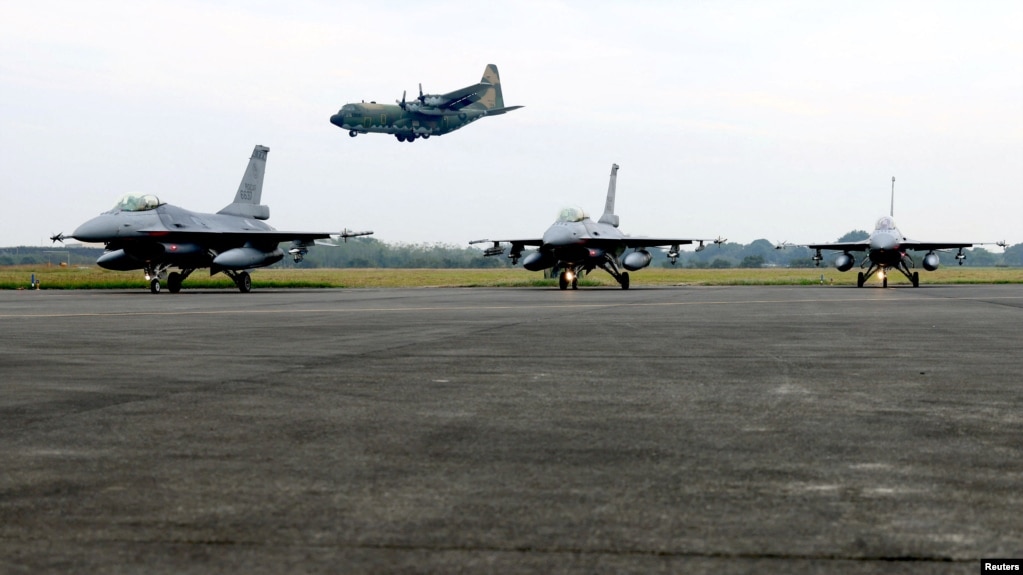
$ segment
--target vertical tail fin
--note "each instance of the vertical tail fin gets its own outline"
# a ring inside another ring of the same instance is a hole
[[[499,75],[496,65],[489,63],[486,67],[480,83],[491,84],[484,93],[478,102],[488,109],[499,109],[504,108],[504,104]]]
[[[269,219],[269,207],[260,204],[267,157],[270,148],[259,145],[255,145],[247,167],[240,183],[233,202],[218,212],[220,214],[240,216],[263,220]]]
[[[895,178],[893,175],[892,180],[891,200],[890,211],[890,217],[894,217],[894,190]]]
[[[616,179],[619,166],[616,164],[612,164],[606,201],[604,211],[598,222],[609,224],[617,228],[619,225],[619,220],[618,216],[614,214],[614,210],[616,193]]]

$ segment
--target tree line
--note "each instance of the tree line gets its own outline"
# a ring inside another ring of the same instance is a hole
[[[353,238],[336,246],[313,246],[302,262],[296,263],[288,255],[275,267],[294,268],[443,268],[448,269],[510,267],[512,263],[505,256],[483,257],[481,248],[465,245],[387,243],[374,238]],[[759,239],[747,244],[728,242],[718,245],[708,245],[699,253],[684,245],[676,266],[700,268],[814,267],[813,251],[804,247],[789,246],[779,250],[767,239]],[[0,266],[25,265],[60,265],[83,266],[93,265],[102,252],[102,248],[70,245],[51,247],[22,247],[0,248]],[[1007,247],[1003,253],[994,253],[982,246],[964,250],[967,257],[963,265],[978,267],[1023,266],[1023,243]],[[839,238],[839,242],[856,241],[869,237],[866,231],[854,230]],[[942,265],[956,265],[955,250],[938,252]],[[672,265],[663,254],[654,249],[654,265],[668,267]],[[830,266],[837,252],[825,252],[822,266]],[[909,252],[919,266],[922,252]]]

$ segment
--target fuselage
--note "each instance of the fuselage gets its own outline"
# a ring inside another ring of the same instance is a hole
[[[214,256],[235,248],[250,247],[265,254],[258,265],[268,265],[280,260],[283,256],[276,243],[269,242],[262,244],[243,234],[247,231],[268,231],[274,229],[264,222],[255,219],[228,215],[192,212],[166,203],[143,209],[124,209],[120,206],[89,220],[78,227],[71,236],[80,241],[106,244],[107,252],[96,262],[102,267],[121,271],[145,268],[156,263],[188,268],[212,267]],[[258,267],[248,265],[239,267]]]
[[[588,263],[598,265],[604,258],[606,253],[610,253],[617,257],[626,249],[620,240],[626,236],[612,225],[592,221],[588,217],[574,221],[560,219],[550,226],[544,233],[542,238],[543,242],[540,251],[550,253],[564,267],[583,265],[591,267]]]
[[[896,227],[892,218],[886,216],[879,219],[874,230],[868,237],[869,247],[868,256],[871,262],[882,267],[898,266],[905,256],[904,251],[900,248],[904,237]]]
[[[415,111],[407,104],[405,110],[397,105],[370,103],[350,103],[344,105],[337,114],[330,117],[331,123],[352,133],[383,133],[408,136],[425,137],[445,134],[460,128],[485,116],[487,112],[484,108],[466,107],[456,112],[448,112],[441,114],[431,114]]]

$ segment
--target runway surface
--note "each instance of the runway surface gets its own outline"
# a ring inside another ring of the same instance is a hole
[[[1023,557],[1023,286],[925,286],[914,288],[776,287],[693,287],[614,289],[447,289],[268,290],[200,291],[153,295],[145,291],[0,291],[0,572],[293,572],[601,572],[976,573],[982,557]]]

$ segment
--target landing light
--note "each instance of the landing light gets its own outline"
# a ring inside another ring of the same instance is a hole
[[[883,271],[879,271],[877,275],[878,275],[879,279],[882,279],[882,281],[885,277],[885,272]]]
[[[573,272],[569,271],[565,273],[566,280],[571,281],[574,279],[575,275]]]

